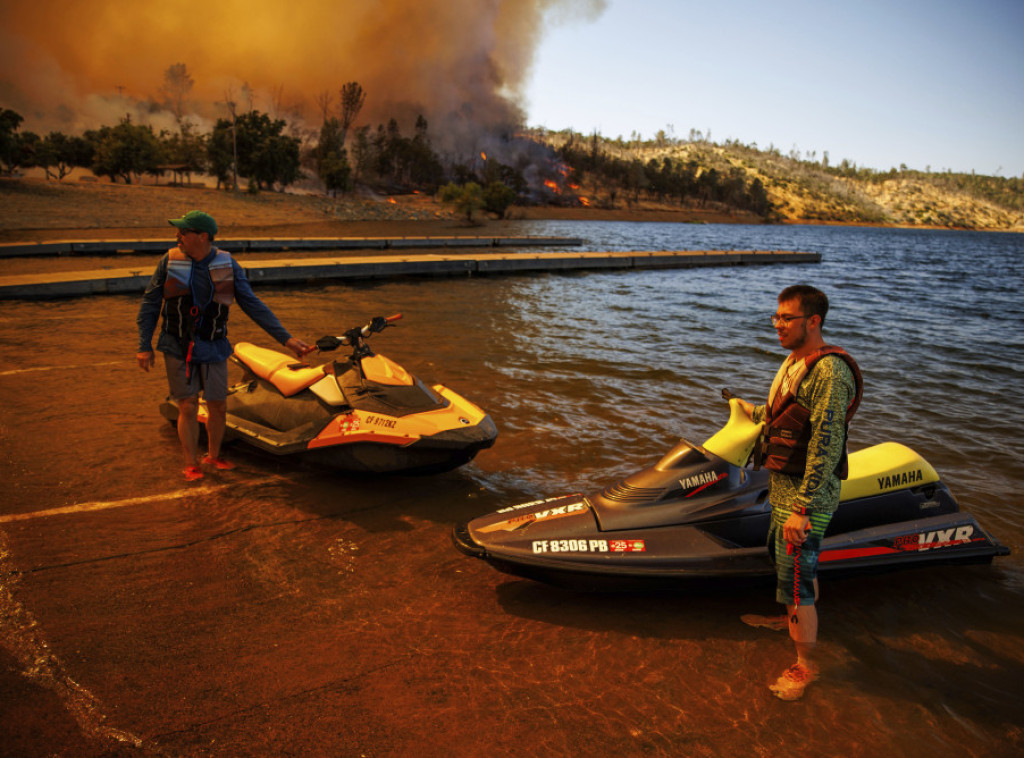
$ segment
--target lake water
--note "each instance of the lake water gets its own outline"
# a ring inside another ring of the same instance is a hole
[[[408,280],[258,290],[292,332],[310,341],[380,314],[405,313],[401,326],[375,338],[375,347],[427,380],[444,382],[490,412],[500,430],[496,445],[462,470],[431,479],[374,485],[305,474],[293,486],[244,489],[216,504],[217,529],[225,532],[299,512],[318,514],[350,552],[350,581],[368,581],[357,557],[373,546],[413,581],[412,566],[437,568],[444,589],[403,594],[401,586],[372,587],[404,613],[374,617],[375,646],[408,644],[408,634],[445,660],[469,660],[469,670],[451,665],[447,687],[467,697],[451,707],[459,722],[488,724],[491,742],[469,727],[451,727],[468,751],[496,746],[516,755],[611,750],[658,755],[792,752],[821,755],[1010,755],[1024,748],[1024,518],[1022,514],[1024,349],[1024,235],[811,226],[735,226],[553,221],[509,223],[509,233],[581,237],[586,250],[760,249],[821,252],[822,264]],[[507,577],[454,552],[446,537],[452,523],[533,497],[596,489],[654,461],[681,436],[703,442],[728,416],[720,388],[760,402],[783,356],[769,321],[779,290],[792,283],[813,283],[831,297],[824,334],[856,356],[865,376],[865,398],[851,431],[851,450],[892,439],[916,449],[937,469],[967,511],[1014,552],[993,568],[947,569],[841,582],[823,589],[821,638],[829,672],[801,704],[779,704],[764,687],[789,661],[789,643],[742,628],[739,613],[772,611],[771,593],[709,598],[576,596]],[[46,457],[15,452],[3,512],[146,495],[177,474],[176,442],[155,417],[164,379],[133,367],[135,298],[111,297],[46,303],[0,303],[0,359],[19,370],[0,375],[10,450],[48,449]],[[29,574],[68,559],[25,525],[9,528],[14,562]],[[299,542],[314,555],[319,543],[288,531],[249,548],[245,560],[289,576],[294,566],[282,558]],[[88,422],[68,427],[45,398],[60,370],[73,370],[82,388],[67,400]],[[292,602],[332,609],[351,602],[329,586],[292,578]],[[137,536],[152,528],[151,513],[123,507],[116,527]],[[232,321],[232,339],[270,343],[243,315]],[[236,452],[246,471],[283,471],[278,465]],[[167,516],[174,529],[188,531],[195,513]],[[537,669],[541,649],[550,671]]]

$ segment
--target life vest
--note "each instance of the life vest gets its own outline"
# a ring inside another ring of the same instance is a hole
[[[208,267],[209,274],[212,284],[212,297],[207,304],[196,304],[193,299],[191,282],[195,267],[194,261],[178,248],[172,248],[168,253],[168,268],[163,288],[164,304],[164,330],[184,341],[196,338],[210,340],[226,336],[229,307],[234,302],[234,275],[231,255],[225,251],[215,248],[215,255]]]
[[[810,410],[796,402],[797,391],[813,366],[826,355],[836,355],[842,358],[850,367],[855,379],[855,394],[847,408],[841,428],[836,423],[835,430],[843,434],[843,452],[834,472],[843,480],[848,474],[846,443],[849,424],[861,401],[863,392],[863,379],[858,365],[846,351],[836,346],[826,345],[803,359],[790,378],[790,382],[786,391],[774,383],[768,401],[763,435],[755,457],[755,467],[759,466],[791,476],[801,476],[805,474],[808,449],[813,430],[809,422]]]

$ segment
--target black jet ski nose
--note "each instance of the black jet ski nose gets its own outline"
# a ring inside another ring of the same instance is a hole
[[[486,552],[483,547],[473,540],[467,523],[459,523],[453,528],[451,536],[454,546],[462,553],[469,556],[482,558]]]

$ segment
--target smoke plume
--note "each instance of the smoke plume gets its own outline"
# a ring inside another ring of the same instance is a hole
[[[341,86],[356,80],[368,95],[356,124],[377,124],[395,116],[404,130],[420,113],[428,119],[432,135],[442,129],[474,135],[523,124],[522,95],[544,26],[572,16],[593,17],[603,11],[606,0],[294,0],[287,2],[260,0],[74,0],[12,0],[0,3],[0,106],[19,112],[26,119],[22,127],[43,134],[53,129],[72,134],[104,124],[114,125],[128,113],[134,122],[172,129],[176,122],[162,89],[168,67],[182,62],[194,83],[185,100],[184,114],[203,128],[229,113],[225,101],[235,101],[240,112],[253,108],[313,128],[319,127],[325,93],[337,108]]]

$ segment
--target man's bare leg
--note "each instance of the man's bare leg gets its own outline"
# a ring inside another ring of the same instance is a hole
[[[199,467],[198,456],[199,423],[197,418],[198,406],[198,396],[178,400],[177,433],[183,452],[185,467],[184,471],[186,479],[191,480],[202,478],[203,474]]]

